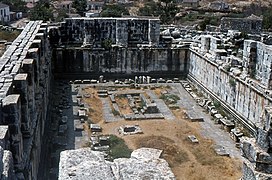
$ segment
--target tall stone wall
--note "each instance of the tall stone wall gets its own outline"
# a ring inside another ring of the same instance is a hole
[[[2,164],[0,167],[4,167],[0,172],[2,177],[0,179],[38,179],[37,175],[39,166],[42,144],[42,140],[47,114],[49,99],[49,94],[51,71],[51,54],[49,50],[47,36],[47,24],[43,24],[42,21],[30,21],[22,32],[9,47],[1,58],[0,63],[0,125],[0,144],[3,150],[0,150]]]
[[[218,99],[224,105],[233,112],[238,115],[238,119],[247,127],[253,132],[255,131],[255,125],[258,121],[263,111],[265,106],[270,105],[272,101],[272,98],[266,94],[255,87],[254,86],[249,79],[243,79],[242,77],[236,76],[224,69],[223,67],[204,57],[196,51],[191,50],[190,54],[189,77],[192,80],[203,88],[209,93]]]
[[[252,15],[246,18],[237,18],[223,17],[221,20],[221,22],[220,27],[222,31],[235,30],[239,30],[239,31],[251,34],[256,34],[254,33],[260,34],[262,31],[262,18],[259,17],[254,15]]]
[[[90,45],[94,47],[101,47],[105,41],[110,41],[111,44],[119,45],[124,46],[131,46],[139,44],[158,44],[159,40],[160,28],[159,19],[155,18],[152,19],[148,18],[103,18],[99,17],[97,18],[67,18],[61,25],[59,29],[59,37],[57,38],[59,42],[65,44],[69,43],[69,45],[73,44]]]
[[[159,73],[163,74],[186,73],[187,71],[188,47],[182,47],[172,46],[171,43],[166,45],[160,42],[160,28],[159,19],[137,18],[68,18],[57,28],[51,30],[50,35],[51,44],[55,47],[54,50],[55,57],[54,61],[55,72],[73,74],[80,73],[99,74],[103,73],[118,74],[125,74],[127,75],[141,73]]]
[[[189,78],[202,87],[206,91],[220,101],[231,111],[235,114],[241,122],[253,132],[255,131],[256,123],[258,123],[265,107],[272,104],[272,100],[269,86],[270,76],[270,69],[271,59],[269,55],[271,51],[269,46],[262,44],[264,43],[247,40],[244,42],[243,59],[240,59],[233,56],[229,56],[227,57],[225,53],[221,53],[225,50],[213,48],[218,42],[218,38],[214,38],[211,36],[202,36],[201,48],[191,48],[190,53]],[[252,77],[252,71],[255,72],[256,77]],[[260,69],[266,72],[265,74],[260,73]]]
[[[185,73],[187,70],[187,66],[188,48],[126,48],[114,47],[109,50],[99,49],[70,48],[60,48],[56,49],[56,58],[54,62],[55,64],[55,72],[62,73],[82,73],[99,74],[103,73],[118,74],[125,74],[127,75],[141,73],[150,73],[154,72],[163,74],[164,73]]]
[[[241,141],[241,148],[244,159],[243,168],[243,180],[251,180],[272,179],[272,136],[271,132],[272,104],[272,93],[270,85],[271,69],[271,47],[259,42],[248,40],[244,41],[244,46],[242,59],[232,56],[219,56],[224,51],[210,48],[216,46],[211,43],[219,43],[211,36],[202,36],[201,46],[191,46],[190,53],[190,65],[188,78],[192,81],[202,90],[208,94],[214,99],[220,102],[234,117],[254,134],[254,138],[243,138]]]
[[[244,42],[243,59],[244,63],[245,61],[245,66],[249,72],[252,78],[254,78],[259,81],[263,85],[269,89],[271,89],[272,87],[272,78],[271,73],[272,73],[271,69],[272,57],[272,47],[271,45],[267,45],[261,42],[250,40],[245,40]]]

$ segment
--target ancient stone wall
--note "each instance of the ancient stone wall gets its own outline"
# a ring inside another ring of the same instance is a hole
[[[158,44],[159,40],[160,26],[159,19],[155,18],[154,19],[140,18],[100,18],[67,18],[61,25],[59,29],[60,35],[59,42],[65,44],[69,43],[69,45],[73,44],[90,45],[94,47],[104,47],[106,42],[110,42],[110,44],[125,46],[131,46],[139,44]]]
[[[199,85],[213,96],[219,100],[230,110],[237,114],[244,125],[245,125],[254,132],[255,126],[259,121],[266,105],[271,105],[272,99],[268,87],[250,77],[250,72],[247,68],[250,61],[248,57],[253,55],[248,55],[250,50],[248,47],[249,41],[245,41],[245,46],[242,63],[238,65],[231,65],[235,63],[232,56],[227,58],[216,55],[216,53],[212,53],[212,42],[213,42],[212,38],[207,38],[208,41],[202,40],[201,48],[191,48],[190,55],[189,78]],[[262,62],[263,58],[259,57],[253,63],[256,68],[254,71],[258,72],[258,68]],[[261,52],[264,54],[268,54],[267,48],[263,48],[259,47],[259,50],[254,49],[257,53]],[[264,74],[263,76],[270,78],[270,72],[268,75]],[[230,64],[226,63],[231,60]],[[260,82],[268,82],[264,80]],[[264,63],[263,68],[266,67]],[[256,73],[257,76],[260,73]]]
[[[39,165],[42,145],[42,138],[47,117],[48,104],[49,100],[48,98],[50,85],[51,69],[51,54],[49,50],[47,38],[47,24],[43,24],[42,21],[31,21],[22,32],[10,46],[1,58],[0,63],[0,100],[1,104],[0,111],[0,129],[1,135],[0,144],[3,150],[0,151],[2,161],[4,169],[0,169],[2,178],[1,179],[37,179]]]
[[[136,18],[69,18],[58,28],[52,29],[50,35],[51,43],[56,47],[54,50],[55,58],[53,61],[56,73],[84,73],[99,74],[103,73],[120,74],[125,74],[150,73],[157,72],[162,74],[167,73],[187,73],[188,47],[177,48],[177,47],[163,47],[160,43],[160,27],[158,19]]]
[[[56,55],[57,59],[55,59],[55,72],[60,73],[90,73],[94,74],[109,73],[113,73],[125,74],[150,73],[154,72],[165,73],[185,73],[187,66],[187,60],[188,48],[173,48],[169,49],[165,48],[128,48],[114,47],[109,50],[99,49],[88,49],[70,48],[64,49],[60,48],[56,49]]]
[[[242,59],[237,58],[230,55],[226,56],[220,56],[221,50],[218,57],[217,50],[212,48],[217,39],[213,40],[213,36],[203,36],[201,40],[201,46],[191,46],[190,57],[190,65],[188,78],[196,84],[199,88],[205,92],[215,100],[219,101],[234,117],[254,134],[254,138],[242,138],[241,149],[244,157],[243,170],[243,175],[242,179],[246,180],[251,179],[272,179],[272,158],[271,124],[272,110],[271,112],[272,96],[270,82],[271,72],[270,68],[271,64],[271,47],[260,42],[248,40],[244,41],[244,46]]]
[[[246,18],[233,18],[225,17],[221,19],[221,22],[220,27],[222,31],[235,30],[239,30],[239,31],[251,34],[259,33],[258,34],[262,32],[262,20],[260,17],[253,15],[250,16]]]
[[[251,40],[245,40],[244,42],[243,59],[244,63],[245,61],[245,66],[249,72],[252,78],[253,78],[259,81],[263,85],[270,90],[272,87],[271,65],[272,61],[272,46],[264,44],[264,43]]]

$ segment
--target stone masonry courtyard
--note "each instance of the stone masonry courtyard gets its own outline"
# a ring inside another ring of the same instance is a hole
[[[134,150],[144,147],[162,150],[162,158],[166,160],[177,179],[239,179],[241,176],[242,159],[238,148],[236,147],[237,143],[230,138],[230,133],[222,128],[222,123],[216,122],[216,118],[210,114],[207,110],[198,104],[199,99],[189,93],[188,88],[183,88],[184,81],[161,83],[151,83],[139,84],[132,82],[128,82],[112,81],[100,83],[94,80],[77,80],[72,82],[60,81],[55,82],[54,89],[54,107],[52,111],[51,134],[51,154],[50,179],[57,179],[59,157],[62,150],[77,149],[85,147],[89,147],[97,151],[107,152],[111,150],[106,142],[108,135],[114,135],[124,140],[129,149]]]

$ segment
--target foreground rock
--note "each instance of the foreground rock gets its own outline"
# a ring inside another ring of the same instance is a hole
[[[95,151],[93,151],[89,148],[81,148],[83,149],[72,150],[68,150],[61,152],[60,162],[59,167],[59,180],[76,179],[104,179],[108,180],[115,179],[132,179],[136,180],[149,179],[153,179],[174,180],[175,177],[168,164],[165,160],[160,158],[162,151],[157,149],[145,148],[138,149],[132,152],[131,158],[123,158],[115,159],[114,162],[105,161],[103,153]]]

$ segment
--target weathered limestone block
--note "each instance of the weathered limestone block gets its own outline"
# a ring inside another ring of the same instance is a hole
[[[250,162],[245,160],[243,164],[243,175],[242,180],[267,180],[272,179],[272,175],[270,174],[260,172],[256,171],[255,171],[253,166]]]
[[[9,136],[8,126],[6,125],[0,125],[0,147],[2,147],[4,149],[9,149],[9,142],[10,134]]]
[[[21,123],[21,108],[20,99],[20,95],[16,94],[17,95],[9,95],[3,99],[2,104],[3,112],[4,112],[3,116],[4,118],[3,122],[6,124],[16,124],[20,125]]]
[[[201,51],[204,53],[208,52],[210,49],[210,44],[211,36],[209,35],[204,35],[202,36],[201,37]]]
[[[111,180],[118,179],[131,179],[135,180],[148,179],[165,179],[174,180],[175,177],[170,168],[168,164],[165,160],[160,158],[162,151],[160,150],[148,148],[143,148],[136,150],[131,154],[131,158],[125,158],[115,159],[114,162],[105,161],[103,153],[97,151],[93,151],[89,148],[81,148],[83,149],[61,151],[59,170],[59,180],[70,179],[87,179],[91,177],[94,179],[107,179]]]
[[[246,158],[251,162],[256,162],[256,159],[258,151],[261,151],[261,149],[257,147],[256,143],[256,139],[252,138],[243,138],[241,139],[242,155]]]
[[[15,178],[14,168],[13,164],[13,160],[12,153],[10,151],[6,150],[4,150],[4,153],[2,161],[3,161],[3,168],[1,180],[14,180]]]

